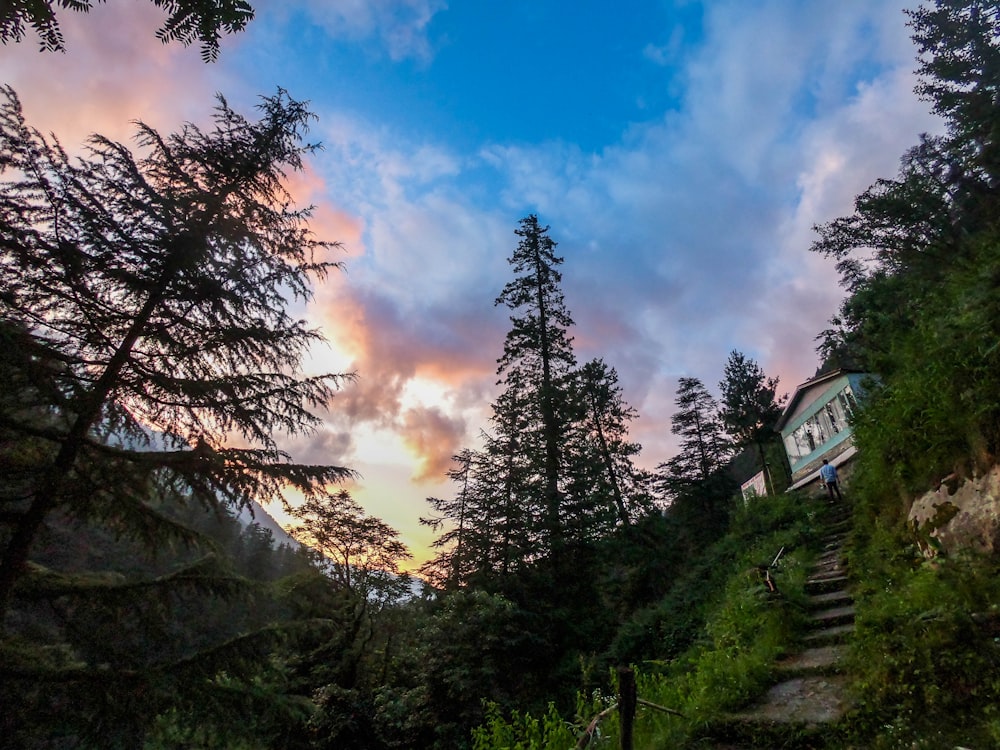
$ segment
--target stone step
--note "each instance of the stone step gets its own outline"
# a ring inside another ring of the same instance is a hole
[[[847,535],[851,530],[853,521],[850,517],[846,516],[833,519],[831,519],[824,525],[823,532],[824,537],[843,536]]]
[[[823,607],[836,606],[847,604],[853,601],[853,597],[844,589],[837,589],[809,596],[807,600],[807,606],[812,610],[818,609]]]
[[[843,564],[837,559],[832,559],[822,562],[818,562],[813,565],[812,573],[812,577],[817,577],[830,574],[834,572],[842,573],[845,570]]]
[[[813,677],[798,677],[780,682],[768,690],[760,701],[752,707],[752,718],[768,722],[802,723],[833,722],[842,718],[851,705],[848,694],[846,677],[838,675],[822,675]]]
[[[832,586],[828,585],[830,581],[848,581],[847,577],[843,568],[831,566],[829,568],[814,570],[808,578],[806,582],[806,593],[810,594],[825,593],[837,589],[845,589],[849,586],[847,582],[842,585]]]
[[[814,629],[804,636],[802,640],[804,645],[808,647],[816,647],[824,645],[831,645],[845,642],[854,633],[854,623],[853,622],[837,624],[828,627],[818,628]]]
[[[780,682],[770,688],[759,700],[736,712],[728,714],[708,729],[707,735],[715,741],[713,745],[716,749],[737,750],[744,748],[820,748],[843,747],[838,738],[836,725],[853,706],[845,675],[819,675],[791,678]]]
[[[844,575],[844,566],[837,562],[831,562],[821,565],[814,565],[806,581],[817,579],[828,578],[834,576]]]
[[[786,677],[815,675],[832,673],[837,671],[848,654],[848,645],[841,643],[835,643],[805,649],[798,653],[781,658],[775,664],[778,673]]]
[[[837,547],[826,551],[817,557],[815,561],[816,564],[823,564],[831,562],[842,563],[846,558],[843,548]]]
[[[817,611],[810,615],[809,619],[810,627],[815,628],[826,628],[838,625],[853,623],[855,616],[855,609],[852,603],[847,605],[829,608]]]

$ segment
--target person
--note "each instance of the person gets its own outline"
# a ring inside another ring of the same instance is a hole
[[[834,465],[830,464],[825,458],[819,471],[821,480],[826,485],[830,500],[834,500],[835,494],[837,500],[843,500],[839,487],[839,483],[837,471]]]

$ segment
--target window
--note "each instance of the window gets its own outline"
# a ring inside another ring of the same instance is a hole
[[[857,404],[850,385],[846,385],[831,400],[819,407],[816,412],[785,438],[785,448],[791,462],[795,462],[817,451],[837,435],[847,430]]]

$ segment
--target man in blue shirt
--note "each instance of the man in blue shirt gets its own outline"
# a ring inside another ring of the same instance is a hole
[[[830,500],[834,500],[835,494],[838,501],[843,499],[840,491],[838,477],[836,468],[825,459],[819,471],[821,480],[825,485],[829,494]]]

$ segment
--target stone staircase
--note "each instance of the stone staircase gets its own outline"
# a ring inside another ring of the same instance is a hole
[[[716,750],[748,750],[752,748],[772,748],[827,750],[847,748],[842,733],[841,721],[852,706],[846,678],[841,668],[847,652],[847,642],[854,630],[854,607],[845,570],[843,545],[850,527],[849,510],[843,503],[832,503],[823,551],[816,561],[806,585],[809,625],[796,651],[780,659],[776,664],[777,682],[755,702],[738,712],[730,714],[712,727],[702,746]]]

